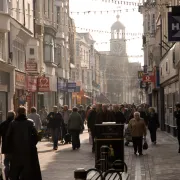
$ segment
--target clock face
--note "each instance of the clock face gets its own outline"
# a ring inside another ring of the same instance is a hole
[[[116,44],[114,44],[113,51],[116,53],[121,53],[123,51],[123,47],[122,44],[118,43]]]

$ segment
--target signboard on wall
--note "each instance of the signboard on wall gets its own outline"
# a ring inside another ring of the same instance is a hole
[[[37,61],[33,58],[29,58],[26,62],[26,71],[29,72],[36,72],[34,73],[38,72],[38,68]]]
[[[142,79],[143,75],[144,75],[144,71],[138,71],[138,79]]]
[[[27,90],[31,92],[36,92],[37,90],[37,78],[34,76],[28,76],[27,79]]]
[[[180,40],[180,14],[178,15],[179,14],[174,14],[171,12],[169,12],[168,15],[168,41],[171,42],[179,42]]]
[[[50,91],[50,81],[49,77],[39,77],[38,80],[38,91],[41,92],[46,92]]]
[[[154,82],[155,81],[155,77],[153,76],[148,75],[144,75],[143,78],[143,82]]]
[[[16,89],[26,89],[26,74],[19,72],[16,71],[15,74],[15,81]]]

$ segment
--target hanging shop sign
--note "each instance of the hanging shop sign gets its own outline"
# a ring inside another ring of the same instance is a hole
[[[34,73],[32,72],[36,73],[38,71],[38,67],[37,62],[35,59],[36,58],[29,58],[26,62],[26,70],[27,72],[31,72]]]
[[[142,79],[143,75],[144,75],[144,71],[138,71],[138,79]]]
[[[38,91],[41,92],[46,92],[50,91],[50,81],[49,77],[39,77],[38,80]]]
[[[30,92],[36,92],[37,90],[37,78],[34,76],[28,76],[27,79],[27,90]]]
[[[155,81],[155,77],[153,76],[148,75],[144,75],[142,79],[143,79],[143,82],[154,82]]]
[[[65,81],[60,79],[58,79],[58,83],[57,87],[59,91],[67,91],[67,85]]]
[[[26,75],[24,73],[18,72],[16,70],[15,77],[15,81],[16,89],[26,89]]]
[[[170,11],[168,14],[168,41],[171,42],[179,42],[180,40],[180,12],[179,14],[180,10],[180,6],[175,7],[177,8],[177,13],[173,12],[173,8],[171,13]]]

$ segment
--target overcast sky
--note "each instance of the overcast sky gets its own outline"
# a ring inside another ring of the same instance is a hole
[[[90,31],[91,35],[96,42],[95,46],[97,50],[108,51],[110,46],[109,41],[111,37],[111,33],[105,33],[93,32],[90,30],[95,30],[106,31],[110,32],[112,24],[116,21],[116,15],[119,14],[120,16],[120,21],[125,25],[127,33],[143,33],[143,20],[142,16],[138,11],[138,6],[122,5],[118,5],[116,4],[103,2],[103,0],[70,0],[70,12],[80,12],[78,13],[70,13],[71,17],[74,19],[76,27],[80,27],[75,30],[78,32],[82,32]],[[128,39],[127,44],[127,52],[129,56],[134,55],[136,56],[143,55],[142,46],[142,35],[138,35],[134,36],[130,35],[126,37]],[[143,63],[143,58],[136,58],[132,57],[134,58],[129,58],[129,61],[137,61]],[[88,13],[82,13],[87,11],[96,11],[96,13]],[[131,0],[128,2],[139,2],[139,0]],[[121,9],[121,12],[116,11]],[[107,11],[102,13],[101,11]],[[123,0],[126,1],[128,0]]]

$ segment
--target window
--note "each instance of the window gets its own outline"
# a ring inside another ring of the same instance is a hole
[[[4,34],[0,33],[0,59],[3,59],[3,35]]]
[[[76,81],[75,80],[75,72],[72,72],[72,80]]]
[[[28,28],[30,28],[30,21],[31,15],[30,8],[30,4],[28,2]]]
[[[19,4],[20,6],[19,0],[17,0],[17,7],[16,14],[16,18],[19,22],[19,17],[20,9]]]
[[[14,41],[13,44],[13,65],[16,66],[17,69],[24,71],[25,67],[25,50],[24,45],[17,41]]]
[[[90,82],[90,74],[91,73],[87,72],[87,83],[89,86]]]
[[[45,37],[44,41],[45,39],[44,44],[44,58],[45,62],[54,62],[54,56],[55,46],[53,37],[49,35],[45,35]]]
[[[84,83],[84,70],[82,70],[82,83]]]
[[[30,53],[29,51],[30,55],[34,55],[34,48],[30,48]]]
[[[57,7],[57,30],[59,28],[60,22],[60,7]]]

